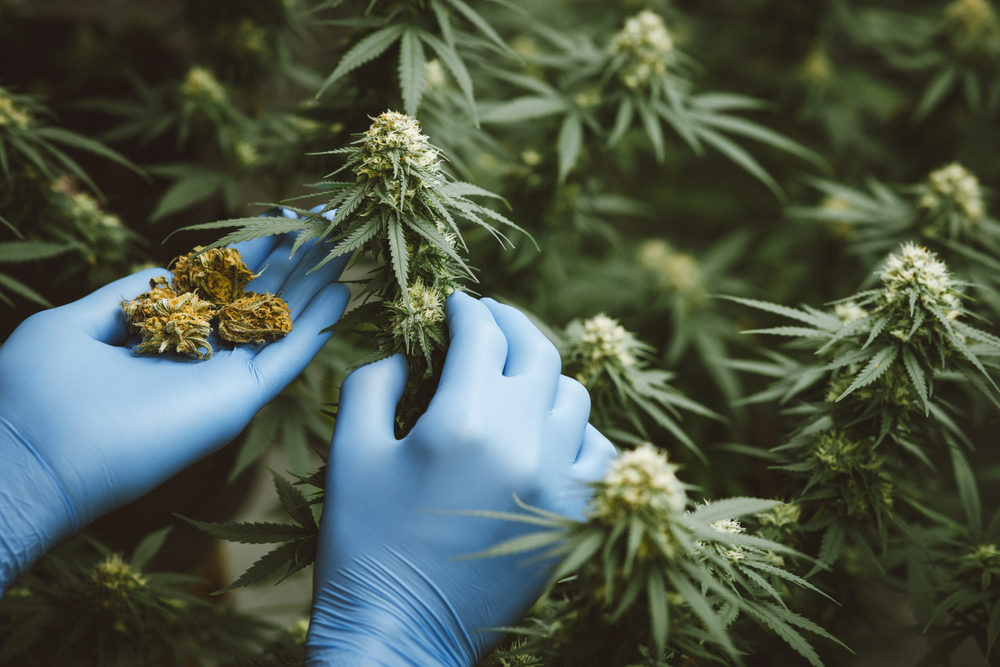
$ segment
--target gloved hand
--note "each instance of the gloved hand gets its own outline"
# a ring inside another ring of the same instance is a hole
[[[75,302],[35,314],[23,322],[0,348],[0,590],[51,546],[105,512],[135,499],[239,434],[256,412],[301,372],[330,336],[318,332],[336,321],[345,309],[350,290],[336,282],[347,258],[306,274],[325,250],[316,246],[289,259],[292,237],[269,237],[237,245],[252,272],[265,271],[247,286],[250,291],[280,293],[289,304],[295,328],[284,338],[264,346],[239,346],[232,350],[219,349],[205,362],[155,356],[136,356],[130,351],[120,303],[148,290],[151,277],[168,274],[164,269],[151,269],[120,279]]]
[[[581,519],[591,492],[586,483],[600,478],[615,449],[587,422],[591,403],[584,387],[560,373],[560,358],[554,347],[521,312],[488,299],[478,300],[457,292],[446,302],[451,341],[439,386],[429,406],[408,435],[397,441],[392,419],[408,373],[405,360],[399,355],[359,369],[345,379],[328,468],[326,494],[316,569],[311,623],[307,643],[307,665],[470,665],[502,636],[488,630],[514,622],[540,594],[552,563],[525,564],[526,556],[456,559],[537,528],[525,524],[460,514],[468,510],[518,511],[514,497],[541,508]]]

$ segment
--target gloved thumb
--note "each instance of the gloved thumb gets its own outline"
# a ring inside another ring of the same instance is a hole
[[[73,317],[81,329],[96,340],[110,344],[120,344],[129,336],[121,308],[121,302],[129,300],[150,289],[150,278],[170,275],[164,269],[156,268],[144,270],[117,280],[64,307],[62,311]]]
[[[406,383],[408,372],[408,365],[403,355],[398,354],[357,369],[346,378],[342,388],[336,433],[352,437],[362,434],[378,442],[395,442],[394,422],[396,409]]]

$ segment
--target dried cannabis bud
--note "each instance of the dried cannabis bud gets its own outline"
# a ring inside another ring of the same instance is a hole
[[[127,324],[131,332],[138,333],[144,321],[156,314],[155,304],[161,300],[174,298],[179,296],[169,285],[164,277],[158,277],[150,280],[150,290],[140,295],[130,302],[122,302],[122,307],[125,314]]]
[[[269,342],[284,336],[292,329],[291,315],[287,303],[278,296],[249,292],[244,296],[222,306],[218,312],[218,334],[224,340],[235,343],[250,343],[259,344]]]
[[[217,303],[229,303],[242,296],[246,286],[255,276],[247,267],[237,250],[230,248],[216,248],[202,252],[202,246],[196,246],[192,252],[176,259],[172,264],[173,277],[172,286],[177,293],[188,292],[197,292],[201,297]]]
[[[140,335],[140,343],[133,348],[134,353],[154,353],[175,352],[203,360],[212,356],[213,350],[208,339],[212,332],[212,319],[218,317],[218,334],[223,340],[234,343],[266,343],[286,335],[293,327],[288,305],[280,296],[243,291],[245,287],[255,276],[246,266],[237,250],[230,248],[213,249],[198,254],[201,248],[197,246],[192,252],[173,261],[173,283],[161,277],[150,280],[150,290],[121,305],[130,331]]]
[[[189,292],[181,295],[158,298],[141,298],[123,305],[128,323],[133,330],[137,330],[141,337],[140,343],[132,349],[137,353],[153,353],[174,352],[193,356],[199,359],[207,359],[214,353],[208,339],[211,332],[211,319],[216,312],[213,304],[200,298],[195,293]],[[162,288],[153,288],[156,292]]]

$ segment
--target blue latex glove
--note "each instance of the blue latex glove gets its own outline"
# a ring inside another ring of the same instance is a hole
[[[615,449],[588,422],[590,398],[580,383],[560,375],[560,358],[554,347],[521,312],[487,299],[479,301],[457,292],[447,302],[451,342],[436,396],[408,435],[400,441],[393,434],[393,416],[407,376],[406,360],[397,356],[356,370],[344,383],[329,464],[308,643],[308,665],[470,665],[502,636],[487,630],[514,623],[541,592],[552,563],[525,564],[526,556],[468,559],[454,558],[484,549],[538,527],[455,513],[470,510],[518,511],[513,495],[532,505],[580,519],[591,491],[585,483],[600,478]]]
[[[290,261],[291,237],[270,237],[237,245],[251,271],[267,268],[247,286],[250,291],[278,293],[289,303],[295,328],[284,338],[264,346],[239,346],[232,350],[218,349],[207,361],[188,361],[176,357],[136,356],[130,351],[121,303],[149,289],[149,278],[168,274],[164,269],[149,269],[116,281],[75,302],[35,314],[23,322],[0,348],[0,592],[49,547],[104,513],[137,498],[238,435],[255,413],[299,374],[330,336],[318,332],[340,318],[350,291],[336,282],[347,258],[306,274],[325,250],[321,248],[302,249]]]

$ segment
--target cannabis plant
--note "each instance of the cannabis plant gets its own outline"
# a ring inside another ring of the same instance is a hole
[[[0,200],[0,224],[14,235],[16,240],[1,242],[3,263],[34,262],[68,254],[73,259],[50,271],[57,282],[81,278],[81,268],[86,270],[83,280],[95,288],[115,276],[115,267],[125,266],[132,256],[139,237],[127,229],[118,217],[103,210],[97,197],[104,196],[74,154],[83,153],[106,159],[132,170],[140,171],[136,165],[119,153],[81,134],[54,124],[52,112],[34,96],[14,94],[0,85]],[[41,292],[13,276],[0,273],[0,288],[43,306],[51,306],[50,300]],[[0,291],[0,296],[9,306],[14,302]]]
[[[606,434],[623,442],[637,443],[648,439],[648,431],[643,422],[643,414],[658,427],[664,429],[696,454],[702,456],[697,446],[678,424],[678,409],[682,408],[709,417],[719,417],[706,408],[691,400],[669,385],[671,373],[650,366],[653,347],[640,341],[616,321],[603,313],[591,318],[571,321],[565,329],[562,355],[567,373],[574,377],[590,390],[595,408],[592,419]]]
[[[447,337],[441,305],[451,289],[477,290],[524,309],[563,352],[563,372],[584,381],[593,399],[591,423],[621,446],[628,465],[593,489],[599,498],[581,523],[534,515],[560,577],[489,663],[603,664],[781,664],[898,661],[966,665],[994,661],[1000,613],[994,592],[998,458],[995,441],[1000,232],[995,209],[1000,20],[993,0],[831,2],[627,3],[436,0],[261,0],[257,2],[169,0],[138,10],[125,4],[0,1],[0,295],[4,332],[41,307],[66,303],[141,267],[166,265],[192,248],[288,232],[320,262],[348,255],[356,301],[309,368],[254,419],[236,445],[204,462],[224,507],[267,498],[275,511],[227,522],[231,512],[195,517],[208,532],[266,549],[238,584],[280,581],[311,561],[340,381],[358,363],[401,351],[413,370],[397,420],[403,432],[433,393]],[[228,610],[229,593],[204,599],[198,591],[230,583],[174,580],[166,599],[199,598],[200,604],[155,606],[156,569],[186,554],[167,539],[155,564],[129,565],[146,527],[138,527],[105,552],[78,540],[29,573],[0,603],[6,664],[47,663],[60,640],[71,637],[93,663],[159,663],[168,656],[208,664],[295,664],[302,652],[290,634]],[[118,607],[129,635],[74,609],[93,609],[101,598],[89,572],[117,551],[136,578],[136,605]],[[607,484],[639,466],[664,475],[633,478],[655,486],[679,465],[685,503],[647,511],[610,498]],[[197,334],[173,340],[197,356],[226,343]],[[242,339],[259,309],[239,308],[225,330]],[[246,491],[265,463],[278,471],[274,487]],[[258,655],[212,653],[238,636]],[[306,615],[309,594],[297,591],[288,613]],[[858,658],[813,630],[810,621],[858,651]],[[154,496],[122,511],[144,517]],[[146,342],[157,350],[171,335],[165,328]],[[150,631],[147,601],[163,623]],[[195,319],[218,331],[219,316]]]
[[[920,183],[892,187],[873,179],[868,179],[867,192],[829,181],[816,181],[815,186],[826,196],[817,207],[791,207],[788,213],[798,219],[814,221],[825,226],[834,237],[841,239],[849,250],[870,262],[908,239],[917,238],[942,252],[971,282],[992,288],[976,295],[996,310],[997,264],[994,257],[1000,249],[1000,223],[992,217],[987,206],[988,193],[975,175],[957,161],[932,170]]]
[[[371,264],[363,283],[362,303],[337,325],[374,334],[378,348],[367,360],[376,360],[403,351],[411,362],[414,377],[426,385],[420,390],[411,384],[400,413],[400,427],[408,430],[432,394],[434,383],[425,384],[439,375],[447,340],[444,324],[444,301],[465,280],[475,280],[475,274],[460,254],[465,247],[459,222],[471,223],[487,230],[502,243],[511,243],[500,227],[519,229],[509,218],[470,199],[477,196],[497,197],[474,185],[454,180],[446,171],[440,151],[421,133],[419,122],[401,113],[388,111],[373,119],[371,126],[351,146],[329,152],[346,156],[345,164],[326,179],[348,169],[354,180],[323,180],[316,184],[325,194],[326,202],[313,211],[292,207],[298,218],[261,217],[230,220],[191,227],[197,229],[239,226],[239,230],[227,234],[212,247],[291,231],[297,234],[292,253],[306,243],[328,243],[329,249],[316,266],[349,254],[355,264],[367,259]]]
[[[997,629],[998,596],[995,581],[1000,572],[1000,552],[997,545],[1000,514],[984,515],[974,473],[967,459],[957,450],[952,450],[953,472],[962,507],[962,516],[956,519],[937,514],[919,537],[932,547],[924,560],[914,564],[910,575],[925,591],[925,602],[919,606],[921,632],[928,636],[930,648],[924,659],[926,663],[945,660],[964,642],[971,639],[988,661],[995,654],[1000,633]]]
[[[1000,21],[992,4],[986,0],[953,0],[942,7],[938,6],[912,16],[906,16],[894,11],[872,10],[863,18],[868,24],[862,34],[899,70],[919,72],[926,83],[913,114],[921,121],[950,98],[958,98],[977,113],[994,114],[1000,104],[1000,90],[993,79],[1000,61]]]
[[[834,303],[833,312],[808,307],[798,308],[739,298],[743,304],[795,320],[797,325],[754,330],[758,334],[786,336],[815,351],[816,361],[801,363],[773,354],[771,363],[742,364],[742,368],[781,378],[754,400],[779,399],[800,402],[791,413],[801,420],[784,443],[772,450],[777,467],[799,480],[794,497],[798,515],[790,523],[816,551],[817,569],[833,567],[846,553],[861,553],[868,566],[882,569],[897,558],[893,553],[905,554],[922,585],[930,588],[936,561],[953,549],[955,530],[974,539],[983,534],[975,478],[961,449],[972,446],[958,419],[960,415],[949,383],[957,383],[962,392],[972,390],[997,406],[996,372],[1000,338],[967,322],[973,316],[963,303],[966,296],[946,265],[927,249],[907,242],[885,260],[878,272],[881,288],[863,291]],[[969,529],[930,509],[932,501],[919,480],[930,478],[943,454],[953,463]],[[955,617],[941,631],[947,638],[930,655],[947,656],[958,645],[947,642],[970,635],[957,605]],[[952,605],[971,604],[957,591],[943,601],[939,593],[927,627],[933,626]],[[979,546],[966,546],[965,557],[973,560]],[[979,637],[985,655],[993,644]],[[820,540],[806,538],[817,531]],[[931,517],[933,525],[920,528]]]
[[[662,128],[665,124],[699,155],[705,145],[718,151],[778,194],[781,188],[753,156],[729,135],[752,139],[815,162],[823,161],[816,154],[794,141],[755,122],[732,114],[762,107],[757,99],[726,93],[695,93],[691,79],[695,63],[677,48],[661,15],[647,9],[626,20],[623,27],[599,47],[590,35],[565,36],[556,31],[537,26],[538,36],[550,44],[555,53],[528,56],[527,61],[535,66],[549,68],[563,78],[555,85],[531,77],[496,74],[530,93],[502,103],[489,106],[481,119],[487,123],[517,123],[555,115],[561,117],[556,142],[559,156],[558,179],[564,180],[579,158],[585,142],[584,135],[588,128],[612,147],[635,125],[641,128],[659,160],[664,161],[668,144]]]
[[[789,583],[820,593],[811,583],[784,569],[784,558],[795,554],[780,544],[749,533],[739,518],[769,510],[781,503],[751,498],[733,498],[689,507],[688,486],[678,480],[675,466],[655,447],[647,443],[621,455],[596,485],[586,521],[576,522],[523,504],[524,515],[481,512],[480,516],[530,523],[548,529],[503,543],[477,556],[484,557],[548,549],[535,558],[561,558],[551,578],[556,584],[525,625],[512,630],[525,638],[500,654],[524,657],[523,664],[675,664],[686,660],[739,661],[745,647],[738,647],[728,629],[741,616],[777,634],[812,665],[823,664],[799,629],[833,640],[825,630],[788,607],[779,589]],[[584,634],[583,628],[601,629]]]
[[[165,543],[170,527],[148,534],[127,559],[93,539],[79,538],[60,547],[5,595],[0,620],[5,639],[0,644],[0,662],[5,664],[20,655],[23,664],[85,664],[104,665],[154,663],[166,665],[203,664],[256,664],[263,656],[302,655],[302,650],[284,630],[210,602],[190,591],[199,578],[189,575],[153,570],[149,565]]]
[[[471,6],[462,0],[421,0],[416,3],[390,1],[369,3],[362,18],[334,19],[333,24],[378,28],[355,43],[342,57],[316,93],[321,96],[340,79],[398,44],[398,81],[404,109],[409,116],[416,114],[428,82],[428,64],[425,48],[429,48],[437,57],[437,69],[446,68],[458,84],[469,106],[469,110],[474,116],[473,80],[463,59],[457,49],[458,42],[480,50],[487,47],[509,50],[505,43],[488,22]],[[469,31],[464,24],[471,24],[475,30]]]
[[[348,156],[344,165],[332,175],[350,169],[354,181],[325,180],[318,183],[328,201],[310,211],[299,208],[285,209],[291,217],[255,217],[197,225],[194,229],[240,227],[210,246],[207,252],[225,244],[296,231],[293,253],[307,243],[326,245],[315,267],[350,253],[352,263],[365,263],[367,271],[361,281],[360,304],[337,324],[338,329],[346,329],[373,336],[378,348],[367,355],[369,360],[381,359],[396,353],[406,354],[413,372],[397,413],[397,428],[404,432],[411,427],[429,402],[442,368],[447,345],[444,300],[466,280],[475,280],[474,273],[460,254],[464,246],[458,222],[465,221],[486,229],[503,242],[509,242],[496,225],[518,228],[512,221],[468,198],[477,195],[492,196],[481,188],[453,180],[445,170],[440,153],[420,131],[419,123],[404,114],[390,111],[379,115],[351,146],[332,152]],[[286,480],[275,477],[285,509],[298,525],[258,524],[227,524],[205,529],[227,540],[280,544],[241,576],[233,585],[244,586],[283,570],[287,576],[314,562],[317,525],[309,507],[322,501],[321,493],[308,500]],[[298,480],[322,490],[321,470]],[[244,454],[240,466],[248,463]]]

